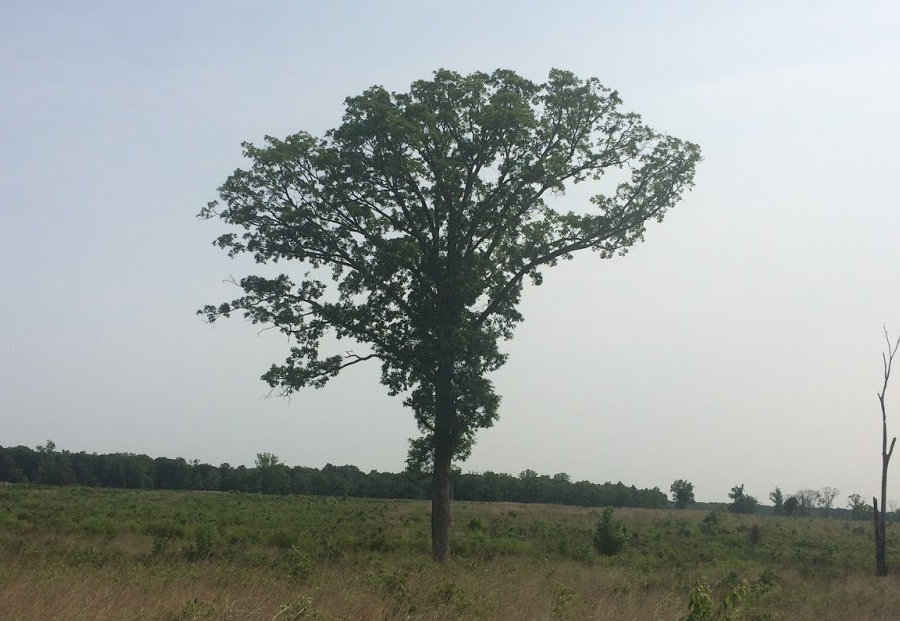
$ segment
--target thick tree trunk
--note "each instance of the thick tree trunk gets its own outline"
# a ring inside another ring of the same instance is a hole
[[[452,445],[452,426],[455,413],[455,405],[452,392],[452,379],[450,372],[452,365],[442,364],[438,374],[438,379],[435,387],[436,409],[435,419],[432,488],[432,515],[431,519],[432,533],[432,551],[433,559],[438,562],[445,562],[450,556],[451,500],[451,472],[453,452]]]
[[[433,559],[438,562],[443,562],[449,559],[450,553],[450,537],[451,515],[450,492],[451,462],[449,458],[439,459],[436,451],[432,484],[432,516],[431,520],[432,532],[432,551]]]

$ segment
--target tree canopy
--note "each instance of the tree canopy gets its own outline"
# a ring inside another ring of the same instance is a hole
[[[695,502],[694,493],[694,487],[691,482],[681,479],[676,479],[669,488],[672,495],[675,508],[680,509],[684,509],[690,504]]]
[[[439,69],[431,79],[414,82],[407,93],[392,93],[377,85],[346,101],[342,124],[319,139],[303,131],[283,139],[265,137],[265,146],[243,145],[250,167],[235,171],[219,189],[219,198],[201,211],[201,218],[217,217],[243,232],[220,235],[215,243],[233,256],[248,252],[258,263],[294,262],[292,274],[246,276],[237,282],[244,294],[228,303],[207,306],[199,312],[212,322],[236,312],[284,332],[293,342],[285,362],[271,367],[262,378],[285,395],[307,386],[321,387],[343,369],[370,359],[381,362],[381,382],[413,411],[422,435],[411,441],[410,463],[434,470],[434,483],[449,503],[450,463],[469,456],[476,431],[495,423],[500,400],[488,375],[507,360],[498,343],[511,337],[522,316],[517,309],[525,281],[541,284],[544,269],[585,249],[607,258],[621,254],[643,238],[647,221],[660,221],[691,184],[700,149],[694,144],[651,130],[636,114],[622,111],[619,95],[593,78],[581,80],[568,71],[552,70],[546,82],[534,83],[508,70],[466,75]],[[563,194],[570,184],[603,179],[612,170],[622,179],[610,192],[595,195],[587,209],[562,212],[546,199]],[[326,335],[353,342],[360,350],[321,352]]]

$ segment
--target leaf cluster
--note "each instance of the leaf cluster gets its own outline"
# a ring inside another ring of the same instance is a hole
[[[271,387],[287,394],[306,386],[321,387],[345,368],[373,358],[381,362],[381,380],[391,395],[404,395],[424,436],[411,445],[411,463],[427,464],[434,432],[437,373],[451,374],[454,415],[451,432],[454,455],[463,459],[471,449],[476,429],[492,426],[501,401],[487,375],[506,362],[497,342],[510,338],[522,316],[517,309],[524,282],[542,283],[543,269],[586,249],[606,258],[625,251],[643,238],[646,222],[661,219],[691,184],[699,153],[697,145],[652,131],[636,114],[621,111],[619,96],[595,79],[580,79],[568,71],[553,70],[541,85],[507,70],[465,75],[439,69],[431,79],[414,82],[407,93],[394,93],[377,86],[347,100],[342,123],[319,139],[303,131],[282,139],[266,137],[264,146],[243,144],[249,168],[236,170],[219,189],[219,198],[201,211],[201,218],[218,218],[236,229],[214,241],[232,257],[246,253],[262,264],[291,262],[292,272],[273,276],[249,275],[235,282],[244,293],[230,302],[206,306],[198,312],[211,322],[238,312],[252,322],[277,329],[292,339],[289,356],[262,376]],[[625,179],[610,193],[594,195],[586,212],[556,211],[547,199],[564,193],[570,184],[603,179],[612,170]],[[328,335],[366,348],[322,355],[323,341]]]

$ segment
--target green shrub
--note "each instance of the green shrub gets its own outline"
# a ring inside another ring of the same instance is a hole
[[[200,560],[209,558],[214,555],[216,546],[217,536],[215,529],[208,525],[200,525],[195,528],[193,544],[185,547],[184,552],[186,559],[190,561]]]
[[[65,564],[71,567],[77,567],[88,566],[98,568],[104,567],[110,559],[108,555],[102,552],[92,549],[75,549],[68,552],[65,556],[64,560]]]
[[[157,536],[153,539],[151,547],[151,555],[156,557],[164,555],[168,549],[169,539],[162,537]]]
[[[167,539],[182,539],[185,535],[185,529],[181,525],[166,521],[154,521],[146,524],[142,529],[144,533],[155,537]]]
[[[297,533],[289,530],[276,530],[269,535],[267,539],[268,543],[270,546],[285,550],[293,548],[297,542]]]
[[[566,585],[557,583],[554,588],[551,606],[551,613],[553,617],[561,619],[571,618],[575,604],[577,603],[577,596],[575,590]]]
[[[117,527],[110,521],[98,518],[90,518],[82,522],[80,526],[81,530],[89,535],[102,537],[109,540],[114,538],[118,531]]]
[[[763,590],[768,590],[778,585],[780,581],[778,573],[773,567],[766,567],[759,575],[757,583]]]
[[[711,589],[706,580],[701,578],[691,592],[689,600],[689,614],[680,621],[731,621],[735,619],[740,605],[747,593],[748,588],[745,582],[732,586],[720,601],[716,603],[713,598]]]
[[[300,550],[294,545],[290,551],[288,556],[289,572],[292,578],[303,581],[309,578],[315,570],[315,561],[311,556]]]
[[[607,556],[614,556],[620,552],[625,546],[627,539],[627,534],[623,523],[614,517],[614,509],[608,506],[604,511],[595,528],[593,539],[593,544],[598,553]]]
[[[366,576],[366,581],[385,593],[403,600],[408,600],[410,596],[410,592],[408,586],[409,572],[405,571],[385,568],[378,562],[372,562]]]
[[[719,511],[710,511],[703,519],[700,525],[701,532],[706,535],[713,535],[717,533],[719,528],[720,522]]]

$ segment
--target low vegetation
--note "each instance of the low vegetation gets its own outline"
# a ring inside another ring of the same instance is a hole
[[[833,519],[756,516],[718,512],[632,509],[610,510],[502,503],[456,503],[452,560],[441,567],[430,560],[430,507],[419,500],[377,500],[228,493],[37,487],[25,485],[3,485],[0,496],[0,620],[120,620],[183,621],[208,619],[309,620],[509,620],[516,619],[663,620],[736,618],[752,620],[875,620],[900,618],[900,578],[893,574],[882,580],[874,577],[870,524]],[[900,557],[888,529],[889,559]]]

